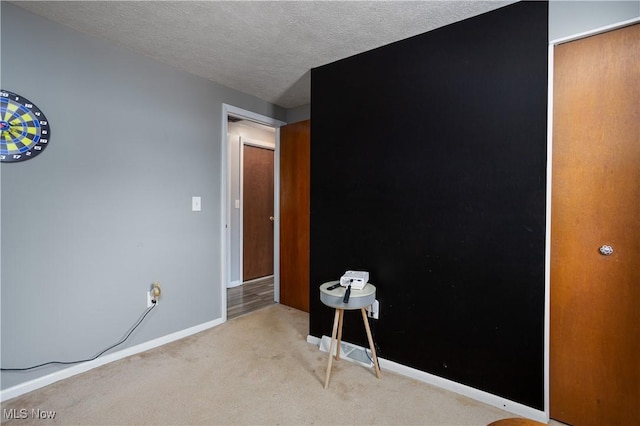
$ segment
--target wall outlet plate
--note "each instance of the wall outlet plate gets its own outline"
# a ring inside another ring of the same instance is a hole
[[[367,317],[375,319],[379,319],[379,301],[377,300],[373,300],[375,301],[371,305],[366,308],[367,312]]]
[[[152,295],[152,291],[150,290],[146,292],[147,300],[147,308],[151,307],[153,303],[152,301],[153,299]]]

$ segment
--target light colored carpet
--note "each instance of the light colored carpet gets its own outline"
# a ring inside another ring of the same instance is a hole
[[[57,414],[53,421],[28,418],[24,420],[3,420],[3,424],[154,425],[183,424],[249,425],[276,424],[306,425],[310,424],[457,425],[484,425],[514,415],[450,392],[383,370],[381,380],[376,379],[373,370],[345,360],[334,362],[329,389],[323,389],[328,354],[305,341],[308,331],[308,314],[280,305],[273,305],[184,339],[98,368],[3,403],[1,409],[54,410]]]

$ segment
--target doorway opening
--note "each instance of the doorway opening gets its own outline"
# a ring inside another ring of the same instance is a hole
[[[222,172],[222,254],[223,258],[222,285],[222,313],[224,320],[236,317],[279,301],[279,181],[278,177],[279,161],[279,127],[285,123],[275,119],[228,105],[223,105],[222,130],[223,135],[222,154],[223,163]]]

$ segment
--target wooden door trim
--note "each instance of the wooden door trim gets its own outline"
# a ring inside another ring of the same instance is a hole
[[[275,210],[276,220],[274,226],[274,254],[277,258],[274,271],[274,301],[279,301],[279,208],[279,140],[280,134],[279,127],[285,125],[286,122],[234,106],[223,102],[222,106],[220,150],[220,237],[220,312],[222,322],[227,322],[227,287],[230,281],[230,233],[229,222],[231,205],[230,198],[229,160],[228,139],[228,120],[229,116],[239,117],[272,127],[276,129],[275,136],[276,149],[275,154],[276,173],[274,183],[276,188]]]
[[[274,202],[274,215],[279,218],[279,213],[276,213],[277,192],[279,192],[279,185],[277,185],[275,180],[278,168],[275,160],[277,155],[276,148],[276,143],[249,138],[240,136],[239,142],[240,146],[239,155],[240,169],[240,176],[239,180],[240,192],[239,196],[241,201],[240,203],[239,242],[239,260],[240,280],[241,284],[251,281],[244,279],[244,217],[244,145],[271,150],[274,152],[274,192],[273,196]],[[280,259],[276,255],[276,248],[280,247],[275,243],[275,234],[277,229],[274,222],[274,278],[275,280],[275,267],[276,259]],[[274,280],[274,294],[276,285]]]
[[[550,41],[548,51],[548,92],[547,125],[547,162],[546,215],[545,250],[545,280],[544,323],[544,419],[539,419],[546,422],[550,421],[550,332],[551,328],[550,317],[551,300],[550,295],[551,287],[550,283],[551,271],[551,232],[552,190],[553,130],[554,62],[555,47],[558,45],[612,31],[640,23],[640,17],[603,26],[587,31]]]

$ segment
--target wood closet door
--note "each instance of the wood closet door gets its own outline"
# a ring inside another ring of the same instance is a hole
[[[556,46],[554,60],[553,165],[552,173],[550,355],[550,416],[570,425],[630,425],[640,423],[640,24]],[[601,255],[599,247],[612,246],[613,254]]]
[[[299,122],[280,127],[280,303],[309,313],[309,306],[310,218],[310,120]]]

